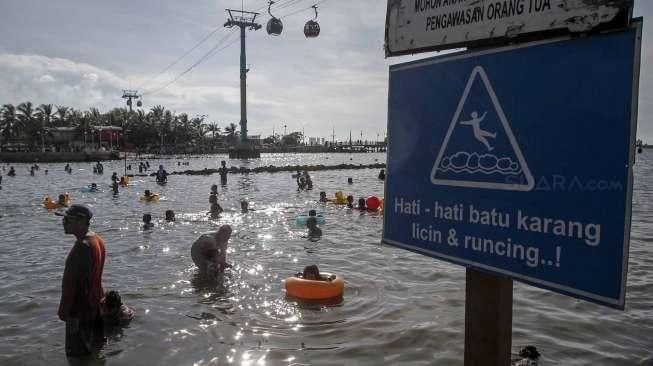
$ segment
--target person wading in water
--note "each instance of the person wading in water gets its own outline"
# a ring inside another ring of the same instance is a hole
[[[62,283],[62,291],[58,314],[59,318],[66,323],[65,349],[67,357],[79,357],[93,354],[101,345],[103,333],[103,322],[101,314],[101,303],[105,295],[102,285],[102,276],[105,259],[105,251],[103,238],[89,230],[92,213],[89,208],[83,205],[72,205],[63,215],[63,225],[65,233],[74,235],[77,239],[66,260]]]

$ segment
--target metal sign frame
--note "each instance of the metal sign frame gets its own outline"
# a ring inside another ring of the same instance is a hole
[[[457,257],[395,241],[386,238],[386,228],[393,223],[388,222],[389,215],[384,215],[382,243],[408,250],[420,254],[488,273],[511,278],[528,284],[617,309],[623,310],[625,305],[625,298],[632,213],[633,179],[633,168],[635,160],[639,89],[639,85],[641,61],[641,42],[643,22],[641,18],[636,18],[626,31],[635,31],[635,38],[634,63],[633,68],[630,125],[630,136],[628,156],[630,162],[627,172],[627,179],[625,213],[625,224],[623,241],[621,287],[619,299],[615,300],[562,285],[542,280],[522,274]],[[480,51],[466,51],[409,62],[390,66],[389,80],[392,80],[392,72],[427,65],[497,53],[534,46],[554,43],[575,39],[571,35],[558,38]],[[389,138],[388,143],[388,153],[386,159],[386,166],[389,167],[393,149],[393,139]],[[389,113],[387,125],[388,134],[392,135],[392,127]],[[384,193],[386,200],[390,200],[388,193],[388,184],[386,183]],[[388,96],[389,109],[390,107],[392,89]],[[387,203],[384,208],[388,210],[394,205]],[[620,31],[602,32],[603,35]],[[392,174],[388,169],[387,174]],[[387,177],[386,182],[392,177]]]

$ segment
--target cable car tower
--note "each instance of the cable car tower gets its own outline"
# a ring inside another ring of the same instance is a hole
[[[256,150],[248,144],[247,131],[247,115],[246,82],[248,69],[246,63],[246,30],[258,30],[263,27],[255,21],[259,13],[232,9],[225,9],[229,17],[224,26],[228,28],[240,27],[241,42],[240,63],[240,85],[241,107],[241,119],[240,123],[241,131],[241,144],[237,149],[230,151],[230,158],[256,158],[260,157],[260,151]]]

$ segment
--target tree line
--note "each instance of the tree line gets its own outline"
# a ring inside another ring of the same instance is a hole
[[[17,105],[5,104],[0,108],[0,146],[11,144],[19,144],[29,151],[41,151],[49,143],[53,130],[62,127],[74,128],[75,140],[87,142],[97,135],[96,126],[114,126],[123,128],[126,135],[126,144],[128,148],[142,152],[160,152],[167,153],[191,151],[211,151],[218,147],[223,147],[236,144],[239,140],[238,126],[234,123],[229,123],[222,127],[216,122],[205,121],[205,116],[191,117],[185,113],[177,114],[160,105],[154,106],[148,111],[138,109],[130,113],[127,108],[115,108],[103,114],[96,107],[84,111],[65,106],[46,104],[36,106],[30,102],[24,102]],[[294,132],[283,137],[271,136],[263,139],[262,143],[271,144],[299,145],[303,137],[301,132]]]

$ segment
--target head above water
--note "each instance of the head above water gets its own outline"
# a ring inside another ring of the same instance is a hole
[[[58,197],[59,203],[64,203],[66,200],[66,196],[64,194],[60,194]]]
[[[226,246],[226,243],[229,239],[232,233],[232,229],[230,225],[225,225],[220,226],[220,229],[213,234],[218,244],[225,244]]]
[[[350,184],[353,184],[353,178],[349,177],[347,181],[349,185]]]
[[[347,198],[347,202],[351,204],[352,203],[354,202],[354,197],[352,195],[348,195]]]
[[[175,221],[175,214],[173,210],[167,210],[165,213],[166,222],[167,221]]]
[[[242,200],[240,203],[241,205],[241,209],[243,212],[247,212],[248,210],[248,202],[246,200]]]
[[[364,198],[359,198],[358,202],[359,208],[364,209],[366,208],[366,199]]]
[[[326,192],[322,191],[321,193],[320,191],[320,196],[321,200],[322,198],[326,198],[327,194],[326,196]]]
[[[309,217],[316,217],[317,215],[316,210],[312,210],[314,209],[311,210],[310,209],[308,213]]]
[[[151,191],[149,190],[145,190],[144,193],[145,196],[151,196]]]
[[[146,223],[150,223],[152,219],[151,215],[149,214],[144,214],[142,218],[143,222]]]
[[[210,189],[211,193],[217,193],[218,187],[216,184],[212,184]]]
[[[226,165],[226,161],[222,160],[221,163],[221,164],[224,168]]]

